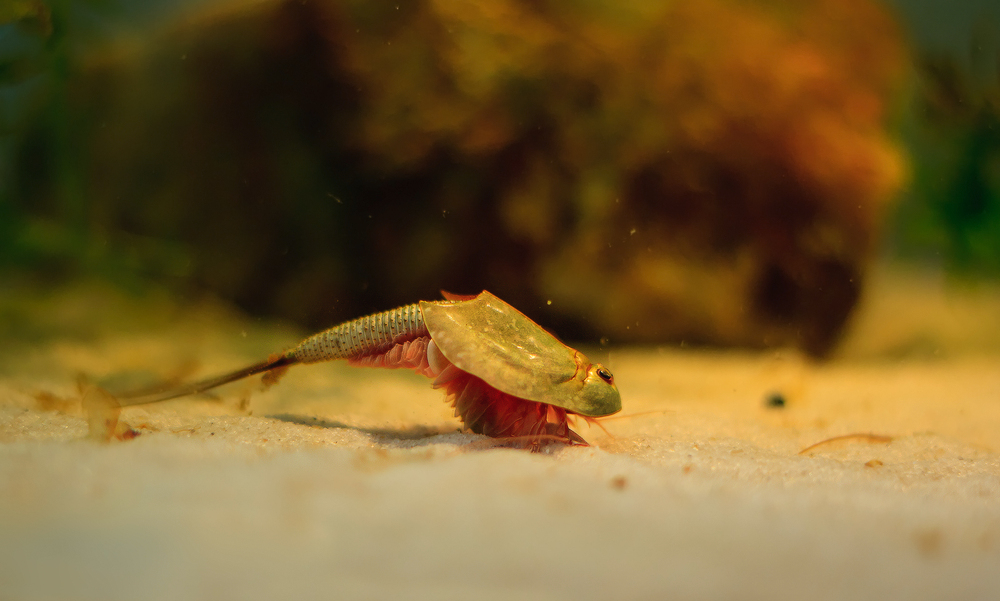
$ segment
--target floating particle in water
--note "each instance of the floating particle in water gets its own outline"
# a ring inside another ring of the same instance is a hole
[[[775,391],[767,395],[765,402],[765,405],[769,408],[774,408],[778,409],[786,407],[786,400],[784,396],[781,392]]]

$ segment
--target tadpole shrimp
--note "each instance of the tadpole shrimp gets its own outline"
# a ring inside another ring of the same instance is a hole
[[[461,296],[444,293],[445,301],[423,301],[349,321],[309,337],[289,350],[233,372],[163,391],[151,391],[117,396],[122,406],[150,403],[198,393],[263,372],[264,384],[274,384],[290,366],[343,359],[356,366],[411,369],[433,379],[433,388],[443,388],[458,417],[470,431],[495,438],[529,440],[536,447],[543,441],[557,441],[573,445],[587,445],[586,441],[569,427],[573,415],[588,421],[620,412],[621,400],[611,372],[601,364],[591,362],[583,353],[567,346],[515,308],[486,291],[474,296]]]

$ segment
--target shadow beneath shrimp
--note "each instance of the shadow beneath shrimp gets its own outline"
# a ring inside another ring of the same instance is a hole
[[[366,434],[373,438],[374,442],[388,446],[407,447],[428,445],[434,443],[433,438],[444,435],[461,434],[456,428],[438,428],[419,425],[400,429],[396,428],[360,427],[333,420],[310,416],[285,413],[266,415],[268,418],[299,425],[328,429],[340,429],[351,430]],[[463,437],[470,437],[481,438],[478,435],[462,434]]]
[[[371,437],[372,441],[383,446],[404,449],[423,447],[446,442],[454,444],[466,451],[484,451],[501,448],[530,449],[534,451],[550,450],[567,445],[562,441],[542,436],[507,439],[498,439],[468,432],[463,432],[455,428],[423,426],[419,425],[401,429],[393,428],[369,428],[356,426],[329,419],[286,413],[266,415],[267,418],[299,425],[328,429],[345,429],[363,433]]]

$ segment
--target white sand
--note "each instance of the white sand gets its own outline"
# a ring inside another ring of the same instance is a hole
[[[298,367],[267,393],[252,393],[251,416],[238,410],[238,399],[254,386],[239,383],[221,391],[222,403],[202,399],[127,409],[122,416],[142,433],[133,441],[100,444],[84,440],[87,422],[73,401],[75,372],[100,376],[150,366],[161,375],[175,371],[185,359],[198,358],[202,374],[238,366],[294,342],[295,332],[246,322],[211,307],[177,308],[161,299],[137,301],[80,292],[76,301],[31,302],[46,315],[4,349],[0,397],[0,599],[208,599],[342,598],[383,599],[996,599],[1000,596],[1000,363],[982,330],[969,337],[920,332],[912,345],[898,327],[880,349],[863,333],[847,341],[848,357],[823,366],[810,365],[791,353],[748,354],[644,350],[614,350],[611,360],[629,418],[606,421],[613,438],[594,428],[577,428],[593,448],[554,448],[542,454],[495,448],[483,437],[460,433],[441,397],[421,376],[332,365]],[[890,436],[890,443],[853,438],[798,452],[826,438],[855,432]],[[60,410],[43,410],[35,398],[42,391],[68,400]],[[788,400],[785,409],[766,408],[764,398],[777,390]],[[917,348],[904,359],[885,359],[889,348]],[[880,318],[874,308],[859,319],[859,329]],[[977,301],[989,309],[993,292]]]

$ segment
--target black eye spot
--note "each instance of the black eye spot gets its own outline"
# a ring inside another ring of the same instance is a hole
[[[600,378],[609,383],[613,383],[613,376],[610,371],[602,367],[597,369],[596,373]]]

